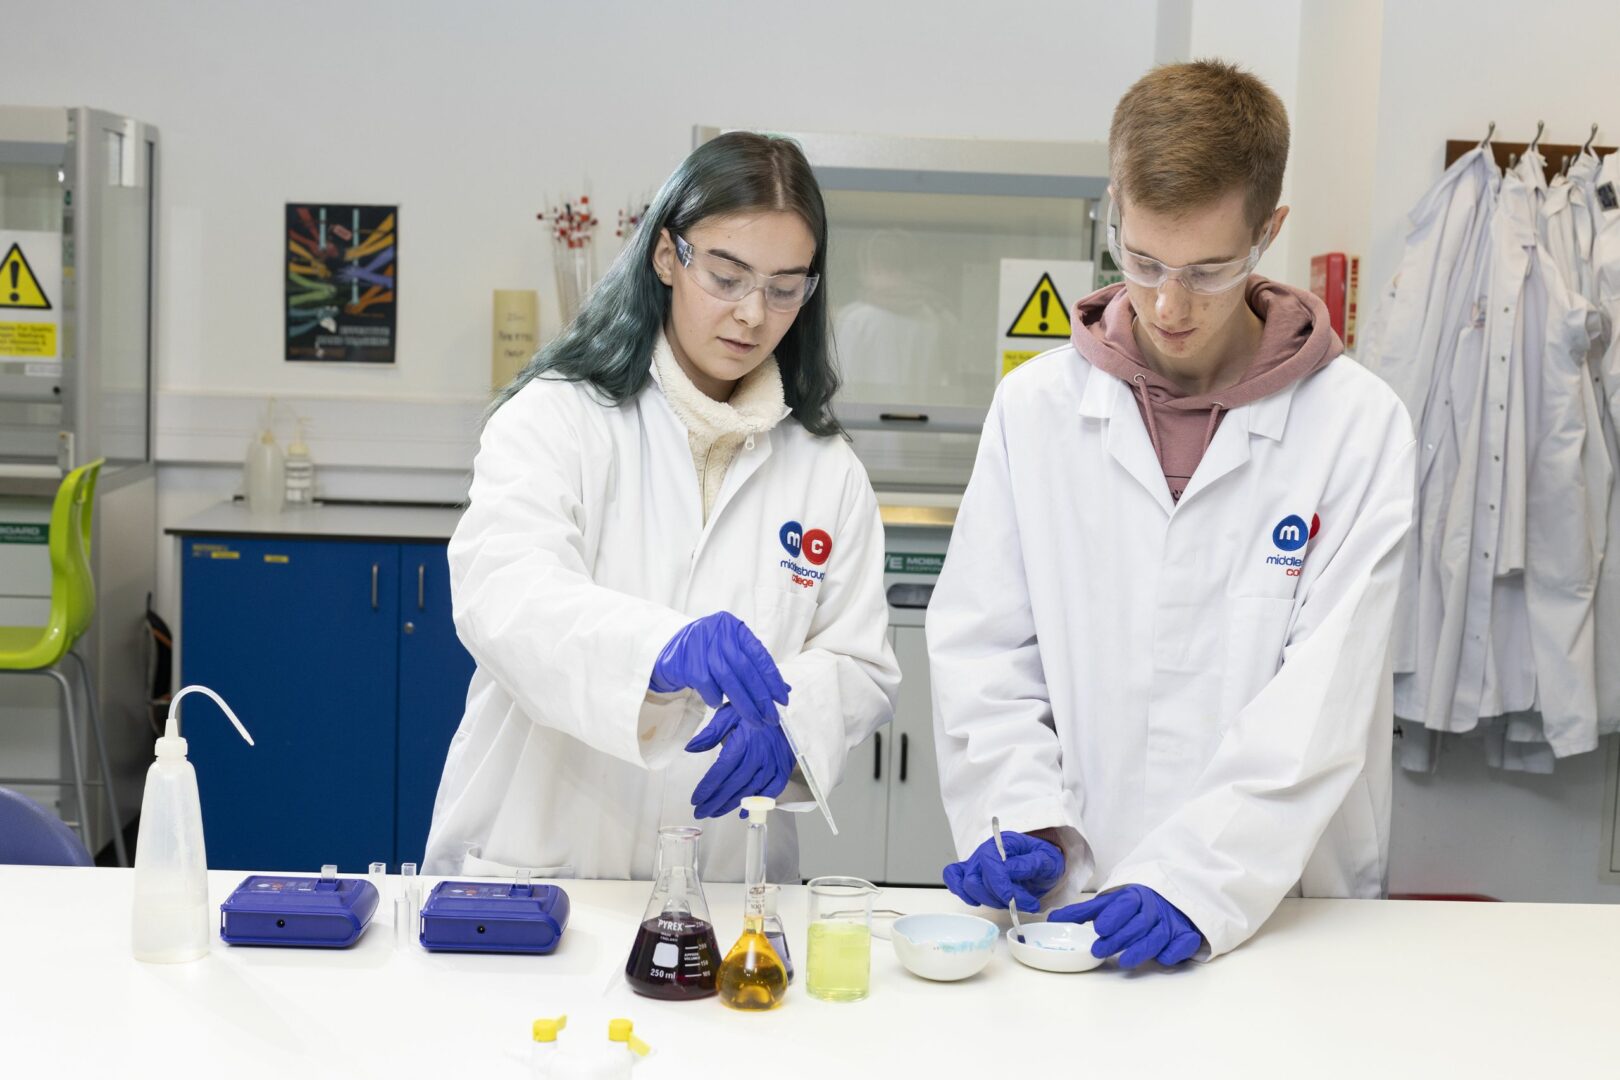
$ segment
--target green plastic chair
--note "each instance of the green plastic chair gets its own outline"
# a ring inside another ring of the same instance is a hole
[[[72,686],[60,665],[67,656],[74,659],[89,711],[89,727],[96,746],[105,797],[113,829],[113,839],[119,866],[128,864],[97,701],[85,660],[74,649],[94,617],[95,591],[89,560],[93,519],[94,496],[103,460],[98,460],[71,472],[62,482],[55,497],[49,529],[48,546],[52,581],[48,624],[44,626],[0,626],[0,673],[41,675],[53,679],[61,690],[63,718],[71,752],[72,779],[0,778],[0,785],[74,787],[77,796],[80,834],[89,847],[88,803],[78,742],[78,727]]]

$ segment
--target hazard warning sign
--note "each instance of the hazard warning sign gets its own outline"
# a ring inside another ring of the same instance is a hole
[[[1049,274],[1044,272],[1005,334],[1009,337],[1033,337],[1066,339],[1070,336],[1071,328],[1063,300]]]
[[[0,362],[53,360],[57,358],[60,321],[59,303],[62,278],[62,238],[60,233],[10,230],[0,230],[0,296]]]
[[[997,361],[998,374],[1003,375],[1047,349],[1053,348],[1071,337],[1071,303],[1092,292],[1093,264],[1086,261],[1002,259],[1001,264],[999,318],[1000,344]]]
[[[0,260],[0,308],[13,308],[50,310],[53,305],[43,289],[29,263],[20,243],[12,243],[4,258]]]

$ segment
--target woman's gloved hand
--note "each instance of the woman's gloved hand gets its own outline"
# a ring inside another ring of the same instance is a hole
[[[669,641],[654,664],[648,686],[654,692],[671,693],[688,688],[697,691],[707,705],[718,709],[726,699],[748,720],[778,722],[777,704],[787,705],[790,691],[768,651],[744,623],[729,612],[719,612],[690,622]]]
[[[703,753],[724,742],[721,751],[694,791],[691,800],[696,818],[721,817],[735,811],[743,798],[758,795],[775,798],[784,790],[795,766],[793,752],[777,721],[749,719],[729,701],[718,710],[708,725],[685,746],[688,752]]]

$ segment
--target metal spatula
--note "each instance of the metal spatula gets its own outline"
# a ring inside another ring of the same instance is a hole
[[[998,817],[993,816],[991,821],[995,845],[1002,862],[1006,863],[1007,857],[1003,841]],[[1009,899],[1009,912],[1017,939],[1022,944],[1025,940],[1022,932],[1015,899]]]

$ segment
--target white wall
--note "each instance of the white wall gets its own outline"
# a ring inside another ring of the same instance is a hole
[[[1310,257],[1333,250],[1363,255],[1372,229],[1372,196],[1377,139],[1383,0],[1338,0],[1304,4],[1300,24],[1297,95],[1293,116],[1290,199],[1294,209],[1285,228],[1290,235],[1285,280],[1308,287]]]

